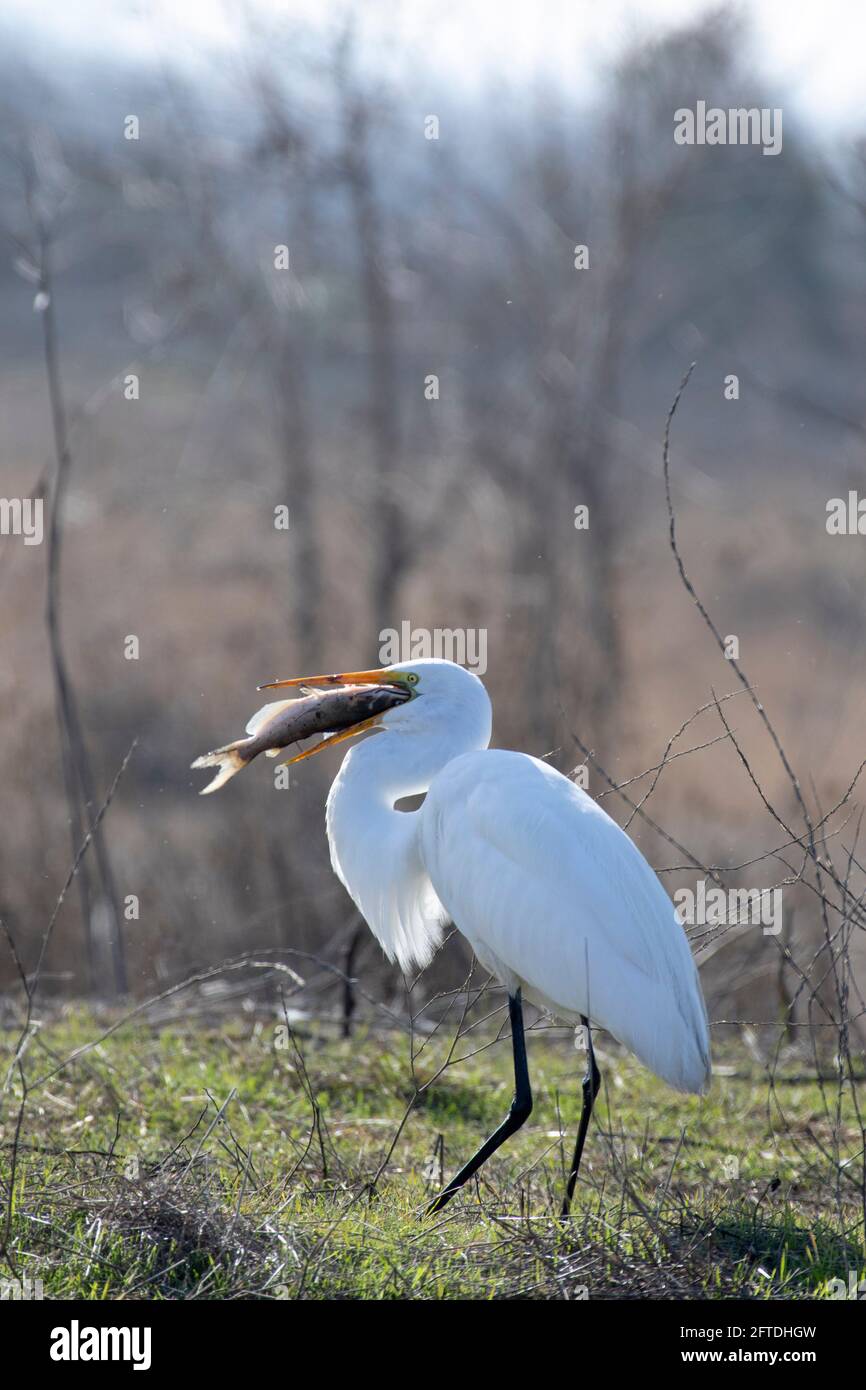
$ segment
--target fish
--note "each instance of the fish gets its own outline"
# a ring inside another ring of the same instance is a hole
[[[266,704],[253,715],[246,727],[247,736],[198,757],[190,766],[194,769],[217,767],[216,776],[199,792],[202,796],[215,792],[262,753],[269,757],[275,757],[288,746],[316,734],[341,734],[345,737],[372,726],[385,712],[411,698],[411,692],[396,686],[350,685],[331,691],[309,691],[302,698],[280,700]]]

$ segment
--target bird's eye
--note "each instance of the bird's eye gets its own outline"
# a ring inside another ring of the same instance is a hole
[[[415,673],[407,673],[405,677],[406,684],[415,685],[419,682],[419,676]]]

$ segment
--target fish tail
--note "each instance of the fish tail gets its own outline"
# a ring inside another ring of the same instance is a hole
[[[213,779],[199,793],[205,795],[216,791],[245,767],[250,760],[250,756],[242,751],[253,741],[250,739],[242,739],[198,757],[190,766],[194,769],[215,767],[219,769]]]

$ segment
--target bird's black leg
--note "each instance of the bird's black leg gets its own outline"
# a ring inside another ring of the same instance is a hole
[[[581,1115],[574,1153],[561,1214],[564,1217],[568,1216],[590,1119],[595,1099],[599,1090],[601,1078],[595,1059],[589,1022],[586,1016],[581,1016],[585,1032],[587,1048],[587,1069],[582,1084],[583,1102]]]
[[[508,1115],[503,1122],[427,1208],[427,1215],[439,1212],[463,1185],[500,1146],[525,1123],[532,1110],[532,1097],[527,1064],[521,997],[519,989],[514,996],[510,995],[508,1000],[514,1060],[515,1084],[515,1095]]]

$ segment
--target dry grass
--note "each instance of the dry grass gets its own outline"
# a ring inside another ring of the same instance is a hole
[[[224,1298],[803,1298],[826,1294],[829,1280],[866,1266],[856,1186],[845,1179],[837,1203],[820,1150],[821,1099],[817,1086],[797,1080],[804,1058],[787,1054],[776,1081],[785,1094],[790,1133],[767,1108],[766,1073],[738,1044],[723,1049],[726,1066],[703,1103],[674,1095],[613,1046],[601,1046],[604,1087],[572,1220],[555,1220],[567,1147],[579,1105],[578,1058],[562,1030],[531,1031],[529,1048],[536,1103],[531,1122],[483,1169],[479,1180],[436,1219],[423,1219],[424,1204],[441,1179],[501,1117],[510,1096],[507,1040],[449,1069],[428,1089],[400,1128],[414,1091],[405,1036],[367,1027],[346,1042],[325,1022],[295,1022],[294,1047],[280,1047],[280,1011],[260,1010],[194,1024],[180,1014],[158,1028],[129,1024],[58,1072],[55,1060],[101,1034],[92,1016],[71,1011],[40,1029],[18,1159],[9,1261],[19,1276],[41,1279],[48,1297],[192,1299]],[[421,1081],[435,1073],[446,1044],[433,1036],[415,1063]],[[859,1131],[846,1112],[840,1136],[846,1163],[856,1160]],[[7,1178],[15,1097],[12,1087],[0,1143]],[[43,1060],[55,1074],[39,1085]]]

